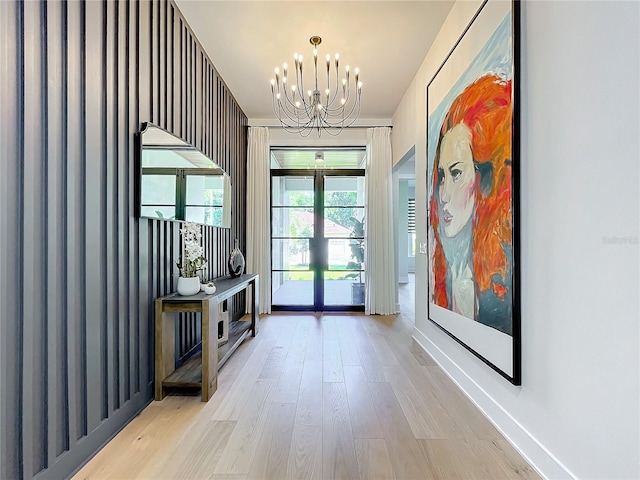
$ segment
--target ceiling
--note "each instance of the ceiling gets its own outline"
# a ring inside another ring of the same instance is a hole
[[[274,74],[274,68],[284,63],[293,64],[293,53],[299,53],[311,60],[313,49],[308,39],[313,35],[322,36],[322,44],[318,47],[319,58],[323,59],[327,53],[340,53],[341,66],[360,67],[362,86],[362,106],[359,123],[366,126],[366,119],[376,120],[391,119],[404,94],[418,70],[452,5],[454,0],[395,1],[261,1],[175,0],[178,6],[252,125],[273,124],[270,81]]]

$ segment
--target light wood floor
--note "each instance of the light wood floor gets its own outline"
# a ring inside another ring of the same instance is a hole
[[[151,404],[76,474],[75,479],[336,479],[463,479],[540,478],[536,473],[449,379],[435,363],[413,346],[410,334],[414,319],[411,283],[401,289],[402,316],[370,316],[351,314],[274,314],[262,318],[259,336],[245,341],[220,372],[218,390],[207,404],[192,396],[172,396]]]

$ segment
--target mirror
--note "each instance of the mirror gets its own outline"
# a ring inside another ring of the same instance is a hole
[[[230,177],[212,160],[192,145],[164,130],[150,123],[145,123],[139,135],[140,148],[139,217],[172,220],[184,220],[206,225],[229,228],[231,223],[231,186]]]

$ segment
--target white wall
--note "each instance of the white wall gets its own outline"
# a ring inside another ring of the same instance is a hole
[[[639,292],[640,143],[639,2],[547,1],[526,1],[522,3],[521,101],[521,145],[522,387],[513,387],[427,320],[425,295],[416,294],[416,338],[534,465],[547,478],[640,478],[640,325]],[[426,182],[419,180],[426,171],[426,85],[475,12],[480,2],[457,1],[393,119],[394,163],[416,145],[416,203],[419,241],[426,242]],[[426,255],[416,255],[416,292],[426,291]]]
[[[397,259],[398,265],[398,276],[399,283],[408,283],[409,280],[408,275],[409,271],[408,258],[408,196],[408,180],[399,179],[393,183],[398,185],[398,206],[395,211],[398,217],[397,240],[398,244],[396,249],[398,253]]]

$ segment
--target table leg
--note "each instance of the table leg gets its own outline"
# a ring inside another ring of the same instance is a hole
[[[171,373],[175,370],[175,331],[174,326],[175,318],[175,314],[163,312],[163,307],[162,300],[158,299],[155,303],[155,371],[154,394],[155,400],[161,400],[165,397],[165,392],[161,382]]]
[[[256,277],[251,283],[252,288],[251,289],[251,311],[252,333],[253,338],[257,335],[259,328],[259,277]]]
[[[208,401],[217,389],[218,359],[218,304],[207,299],[202,300],[202,385],[201,400],[204,402]]]

